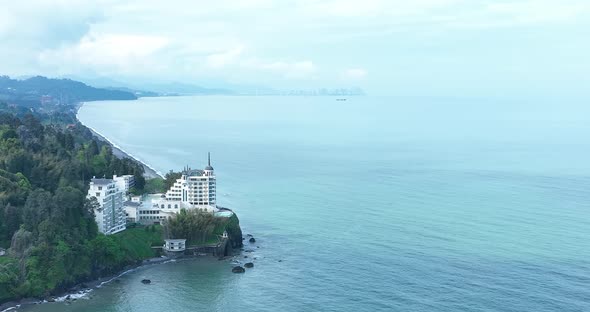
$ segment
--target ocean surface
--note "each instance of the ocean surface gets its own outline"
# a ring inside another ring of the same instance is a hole
[[[590,311],[590,108],[586,102],[578,101],[352,97],[342,102],[330,97],[170,97],[118,102],[95,102],[84,105],[78,114],[81,121],[160,172],[206,166],[207,151],[211,153],[218,180],[219,204],[236,210],[245,234],[250,233],[258,240],[233,261],[254,261],[255,267],[242,274],[231,274],[232,262],[207,259],[168,263],[138,269],[90,293],[91,299],[80,299],[71,304],[55,303],[26,307],[24,311],[438,311]],[[140,284],[141,278],[151,278],[152,285]]]

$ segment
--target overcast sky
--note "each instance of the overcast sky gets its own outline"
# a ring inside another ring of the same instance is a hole
[[[197,82],[220,81],[276,87],[360,86],[372,94],[477,96],[546,93],[583,94],[590,84],[590,0],[300,0],[176,1],[135,0],[127,1],[19,0],[0,0],[0,73],[13,76],[39,74],[52,76],[69,75],[88,77],[102,76],[129,81],[168,80]]]

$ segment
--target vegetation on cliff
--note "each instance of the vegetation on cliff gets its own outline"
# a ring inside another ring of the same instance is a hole
[[[217,243],[226,230],[232,243],[232,247],[240,247],[242,243],[242,234],[237,216],[234,214],[230,217],[226,217],[214,216],[213,214],[196,209],[192,210],[181,209],[179,213],[174,216],[167,219],[164,223],[164,234],[166,238],[178,238],[187,239],[187,246],[193,246]]]
[[[135,192],[141,194],[147,192],[162,192],[176,180],[178,173],[170,172],[165,179],[156,178],[145,182],[143,166],[132,159],[115,157],[109,144],[95,138],[90,130],[78,122],[75,115],[74,99],[81,100],[85,98],[72,96],[62,103],[51,103],[40,105],[37,97],[33,97],[30,104],[20,98],[8,104],[0,101],[0,248],[8,248],[8,255],[0,257],[0,303],[26,297],[43,297],[63,291],[78,283],[113,274],[127,266],[156,255],[151,246],[161,246],[164,228],[157,226],[133,228],[114,235],[105,236],[99,233],[93,216],[92,202],[86,200],[89,180],[94,176],[98,177],[131,174],[135,176]],[[238,220],[235,215],[229,218],[187,217],[174,232],[181,236],[184,230],[194,242],[207,241],[217,237],[227,230],[233,247],[241,247],[242,238]],[[8,78],[0,77],[0,83],[12,83]],[[36,90],[33,95],[45,93],[42,88]],[[70,95],[72,91],[65,87],[64,92]],[[184,228],[185,222],[195,228]],[[7,88],[10,92],[17,91]]]
[[[95,140],[89,130],[80,124],[69,125],[48,122],[47,118],[42,120],[30,114],[19,118],[11,114],[0,113],[0,247],[9,247],[7,256],[0,257],[0,302],[20,297],[43,296],[66,288],[77,282],[112,273],[127,265],[152,255],[139,251],[134,243],[114,236],[105,236],[98,233],[92,210],[85,197],[89,179],[95,176],[107,176],[127,174],[135,175],[138,188],[143,189],[143,167],[131,159],[119,159],[113,156],[110,146]]]

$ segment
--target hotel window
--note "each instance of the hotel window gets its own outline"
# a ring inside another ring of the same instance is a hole
[[[100,192],[96,192],[96,197],[100,197]]]
[[[99,185],[98,190],[102,190],[102,186],[100,186]]]

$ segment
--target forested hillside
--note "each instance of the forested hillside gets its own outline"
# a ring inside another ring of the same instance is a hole
[[[93,203],[85,199],[89,179],[93,177],[129,174],[135,175],[137,188],[142,189],[145,183],[142,166],[130,159],[120,159],[113,156],[110,146],[95,140],[89,130],[77,122],[69,124],[62,122],[48,123],[47,119],[56,117],[45,115],[35,116],[28,114],[18,117],[14,114],[0,112],[0,247],[8,248],[8,256],[0,256],[0,302],[22,297],[38,297],[45,296],[84,280],[115,272],[124,266],[142,258],[127,250],[127,246],[114,236],[105,236],[98,233],[92,210]],[[67,123],[75,119],[71,114],[60,114]]]
[[[132,100],[137,98],[133,93],[120,90],[101,89],[92,87],[80,82],[68,79],[55,79],[39,76],[33,77],[23,80],[12,79],[7,76],[0,76],[0,101],[17,104],[21,106],[29,106],[34,107],[40,104],[61,105],[69,105],[74,103],[86,101],[109,100]]]

